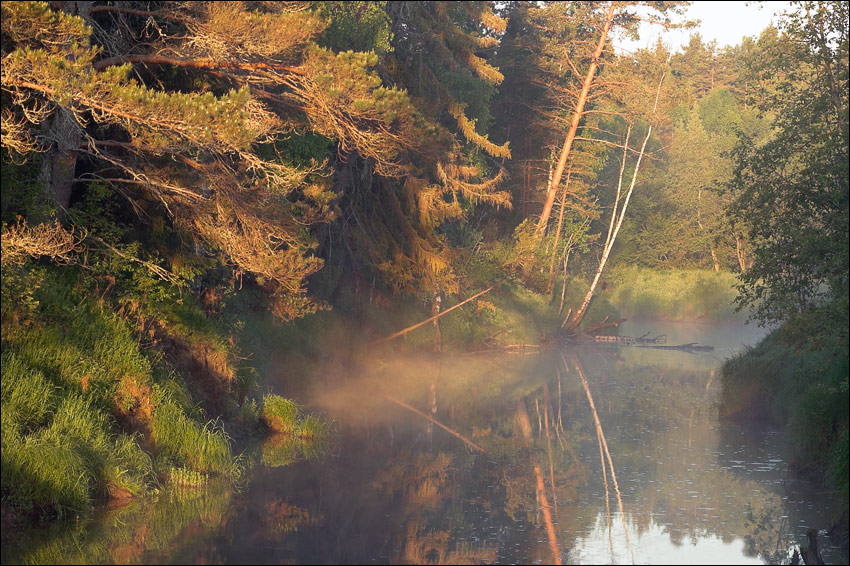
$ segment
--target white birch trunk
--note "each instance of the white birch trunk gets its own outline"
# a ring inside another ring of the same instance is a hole
[[[645,152],[645,148],[652,132],[652,125],[650,124],[638,157],[628,192],[624,200],[622,208],[618,214],[616,203],[612,214],[612,220],[609,226],[609,236],[603,249],[603,254],[598,268],[589,290],[579,307],[573,315],[566,327],[567,332],[573,332],[581,322],[592,298],[612,248],[625,216],[626,210],[634,189],[641,162]],[[656,111],[661,88],[666,71],[666,67],[658,84],[653,111],[653,115]],[[617,199],[619,199],[619,194],[625,162],[625,153],[628,147],[627,141],[624,145],[624,160],[621,169],[621,176],[618,185]],[[614,225],[616,217],[616,226],[612,232],[610,227]],[[630,133],[631,127],[627,132],[627,138]]]

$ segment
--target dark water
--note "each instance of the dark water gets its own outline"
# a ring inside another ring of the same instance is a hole
[[[780,431],[747,429],[717,420],[720,360],[759,337],[758,329],[739,327],[637,323],[621,330],[625,335],[668,334],[668,344],[695,342],[716,346],[714,353],[696,353],[590,345],[573,349],[552,347],[533,355],[483,355],[444,358],[379,356],[359,362],[329,364],[300,395],[309,408],[336,420],[336,432],[328,445],[295,448],[271,440],[254,455],[243,486],[213,485],[201,490],[183,489],[162,493],[155,502],[138,502],[24,537],[17,548],[4,548],[3,562],[364,564],[375,563],[610,563],[697,564],[788,563],[791,550],[805,541],[806,528],[826,529],[836,506],[830,495],[817,495],[812,487],[788,477],[785,441]],[[822,532],[820,540],[827,564],[847,561]],[[598,434],[591,399],[602,431]]]

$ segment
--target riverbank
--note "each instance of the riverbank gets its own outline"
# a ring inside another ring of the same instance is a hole
[[[345,288],[334,307],[284,324],[263,308],[263,290],[234,284],[225,297],[198,296],[153,278],[142,269],[126,282],[85,273],[75,267],[50,267],[31,262],[3,266],[3,525],[36,523],[86,512],[99,502],[137,498],[156,493],[165,483],[200,485],[215,477],[237,480],[245,464],[238,456],[233,442],[263,435],[264,400],[275,394],[296,398],[301,385],[332,357],[340,367],[366,344],[430,317],[431,305],[410,297],[385,297],[372,289],[369,295]],[[519,281],[508,279],[488,293],[439,319],[441,345],[446,354],[485,350],[502,351],[545,343],[557,336],[564,313],[557,314],[559,297],[531,291]],[[695,313],[706,321],[718,314],[724,273],[661,271],[626,268],[614,272],[588,310],[587,323],[631,313],[660,316],[667,307],[675,318]],[[432,351],[435,328],[431,323],[383,347],[403,352]],[[564,305],[572,304],[586,289],[587,281],[569,280]],[[443,311],[487,287],[471,287],[458,295],[442,297]],[[680,295],[691,302],[688,310],[673,300]]]
[[[815,341],[797,325],[787,323],[772,332],[756,345],[745,349],[725,362],[721,369],[722,389],[720,404],[721,416],[744,422],[765,419],[787,428],[793,456],[790,466],[790,472],[816,478],[826,489],[833,490],[842,505],[838,515],[833,518],[837,537],[846,550],[848,546],[847,522],[850,494],[848,422],[848,376],[850,372],[846,339],[842,339],[840,333],[831,340]]]
[[[213,481],[238,483],[247,463],[238,453],[247,440],[259,441],[278,420],[271,416],[284,400],[270,393],[263,395],[256,372],[244,362],[247,357],[219,321],[209,317],[193,294],[159,284],[134,297],[131,285],[115,286],[115,279],[91,277],[77,268],[44,267],[29,261],[21,265],[3,264],[2,291],[2,512],[4,539],[8,530],[86,515],[99,505],[127,505],[131,500],[153,497],[166,486],[198,487]],[[326,436],[326,423],[291,409],[288,416],[289,437]]]

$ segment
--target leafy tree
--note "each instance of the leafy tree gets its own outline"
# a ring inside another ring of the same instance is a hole
[[[735,220],[748,219],[750,236],[754,246],[752,267],[742,275],[740,305],[755,307],[755,316],[764,323],[797,318],[814,308],[844,327],[845,343],[848,296],[848,122],[847,111],[848,73],[847,4],[839,2],[800,2],[782,23],[782,35],[765,34],[759,41],[760,56],[750,60],[750,70],[756,73],[761,110],[774,114],[774,137],[761,144],[746,136],[733,151],[736,167],[730,186],[735,200],[730,212]]]

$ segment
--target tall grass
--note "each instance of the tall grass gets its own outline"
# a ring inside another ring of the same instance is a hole
[[[299,429],[301,416],[299,408],[294,401],[272,394],[268,394],[264,396],[261,418],[267,427],[277,433],[289,434],[293,434]]]
[[[49,383],[40,372],[25,364],[15,352],[7,349],[2,357],[2,429],[3,489],[5,498],[24,511],[59,516],[86,511],[95,497],[109,486],[139,495],[155,482],[151,460],[129,436],[113,434],[111,417],[80,394],[59,388]]]
[[[624,266],[613,269],[603,279],[607,285],[607,301],[616,308],[621,316],[630,318],[641,317],[658,317],[679,320],[688,319],[723,320],[744,316],[736,315],[734,301],[737,295],[735,287],[737,280],[734,274],[726,272],[716,272],[709,270],[658,270],[633,266]]]
[[[272,434],[267,437],[261,447],[261,460],[266,467],[280,467],[289,465],[300,459],[312,459],[326,454],[328,450],[327,440],[331,433],[333,426],[332,422],[312,414],[303,414],[299,406],[293,401],[274,394],[266,394],[263,399],[263,407],[261,413],[261,420]]]
[[[195,472],[229,475],[237,475],[239,470],[235,463],[230,444],[230,439],[217,421],[210,421],[203,424],[188,417],[180,406],[169,394],[157,393],[155,401],[156,408],[151,423],[152,438],[160,455],[175,463],[181,463]]]
[[[13,289],[6,284],[7,269],[4,265],[2,355],[2,489],[4,502],[22,511],[21,515],[61,517],[89,510],[95,500],[111,492],[143,496],[159,486],[154,462],[162,462],[163,474],[172,466],[203,474],[221,474],[235,479],[241,467],[231,451],[229,439],[218,422],[208,421],[182,379],[155,366],[156,353],[143,351],[131,322],[86,295],[73,278],[44,269],[26,311],[14,311]],[[143,445],[152,452],[144,451],[137,431],[149,429],[151,433]]]
[[[263,407],[261,413],[261,419],[272,432],[305,440],[326,439],[330,434],[333,423],[313,414],[304,414],[294,401],[286,399],[274,394],[266,394],[263,399]]]
[[[8,350],[3,352],[0,362],[2,366],[0,382],[2,386],[2,404],[4,417],[8,417],[10,423],[24,431],[34,430],[47,424],[51,414],[55,409],[57,388],[46,380],[41,372],[31,369],[16,355]]]

